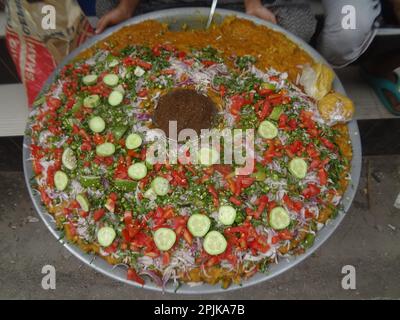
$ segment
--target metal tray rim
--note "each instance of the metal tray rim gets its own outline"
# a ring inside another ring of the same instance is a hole
[[[184,284],[176,291],[172,284],[166,286],[164,292],[188,294],[204,294],[225,292],[247,287],[269,280],[295,266],[317,250],[330,236],[342,221],[351,204],[356,192],[359,180],[361,168],[361,143],[357,124],[354,119],[348,125],[353,151],[353,156],[351,166],[351,182],[343,197],[342,204],[343,210],[335,219],[330,221],[323,229],[318,232],[314,245],[303,254],[298,256],[293,256],[285,260],[281,260],[279,264],[270,266],[270,272],[265,274],[258,273],[240,285],[232,285],[227,289],[222,289],[218,285],[214,286],[206,284],[194,287]],[[56,229],[53,217],[49,214],[41,203],[40,196],[31,188],[30,181],[32,174],[32,168],[29,149],[30,141],[29,136],[25,135],[23,149],[23,165],[26,184],[35,208],[42,220],[54,236],[75,256],[99,272],[116,280],[141,288],[162,292],[163,290],[152,283],[146,283],[143,287],[131,281],[127,280],[123,268],[109,265],[106,261],[91,254],[85,253],[75,245],[60,240],[60,232]],[[157,11],[134,17],[107,30],[103,33],[93,37],[65,57],[46,82],[42,89],[42,93],[50,85],[61,68],[81,52],[125,26],[135,24],[150,19],[169,21],[184,17],[189,19],[192,17],[206,19],[210,8],[194,7],[195,8],[177,8]],[[309,54],[313,59],[328,64],[323,57],[305,42],[278,26],[240,12],[223,9],[217,9],[216,14],[222,17],[234,15],[268,27],[283,34],[298,45]],[[344,88],[336,75],[334,82],[334,90],[345,94]]]

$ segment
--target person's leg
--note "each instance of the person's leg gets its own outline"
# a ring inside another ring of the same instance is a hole
[[[278,24],[285,29],[309,43],[311,39],[315,32],[317,24],[316,18],[311,9],[309,2],[304,0],[295,0],[287,1],[277,0],[275,1],[271,1],[267,4],[264,5],[269,9],[275,14]]]
[[[209,0],[146,0],[148,1],[142,0],[139,5],[137,9],[137,14],[141,14],[146,13],[157,10],[161,10],[179,7],[187,7],[194,6],[205,7],[209,7],[211,3]],[[219,0],[218,7],[222,7],[220,2]]]
[[[379,14],[381,9],[379,0],[322,0],[326,15],[324,27],[320,35],[318,42],[318,49],[323,56],[335,67],[343,67],[356,60],[368,47],[375,36],[374,23]],[[342,8],[347,5],[351,5],[355,8],[355,29],[346,29],[342,27],[342,22],[346,14],[342,12]]]
[[[96,0],[95,3],[96,15],[99,19],[100,18],[113,9],[118,5],[119,1],[117,0]]]

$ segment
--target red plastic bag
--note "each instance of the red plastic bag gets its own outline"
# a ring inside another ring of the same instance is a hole
[[[31,106],[46,80],[59,62],[75,48],[82,43],[93,34],[93,30],[78,4],[75,0],[65,0],[61,1],[51,0],[39,1],[15,0],[8,0],[6,7],[7,18],[6,37],[7,45],[20,77],[25,87],[29,105]]]

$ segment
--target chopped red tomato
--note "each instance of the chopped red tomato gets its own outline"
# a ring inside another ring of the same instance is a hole
[[[144,285],[145,281],[138,275],[135,269],[131,268],[129,268],[127,272],[127,279],[138,283],[142,285]]]
[[[225,86],[221,84],[219,87],[219,92],[221,97],[224,97],[226,93],[227,90]]]
[[[267,96],[271,94],[272,92],[273,94],[273,89],[265,88],[260,89],[258,90],[258,94],[262,96]]]
[[[131,239],[135,237],[138,232],[140,231],[140,227],[138,223],[137,222],[133,224],[128,224],[126,227],[126,228],[128,232],[129,236]]]
[[[282,240],[291,240],[293,237],[290,231],[286,229],[284,230],[283,230],[278,233],[278,237]]]
[[[276,146],[272,143],[270,144],[269,144],[268,148],[264,153],[264,164],[272,162],[272,161],[275,157],[279,157],[283,155],[282,154]]]
[[[299,201],[295,201],[291,199],[290,198],[286,193],[283,197],[283,200],[287,207],[291,210],[298,212],[302,209],[303,206],[301,202]]]
[[[268,197],[266,195],[262,195],[257,201],[258,206],[256,210],[253,215],[255,219],[261,218],[260,217],[264,211],[267,207],[267,205],[269,201]]]
[[[152,48],[152,51],[153,55],[157,57],[161,55],[161,45],[157,44]]]
[[[93,217],[94,221],[99,221],[105,214],[105,210],[101,208],[102,209],[95,210],[93,214]]]
[[[206,67],[209,67],[215,64],[216,64],[216,62],[209,60],[204,60],[200,62]]]
[[[260,121],[262,121],[268,116],[271,114],[272,110],[271,103],[270,105],[269,101],[265,100],[262,104],[261,106],[261,110],[257,113],[257,115]]]
[[[40,163],[37,159],[34,159],[32,164],[33,168],[35,174],[38,175],[42,173],[43,168]]]
[[[316,149],[315,145],[311,143],[309,143],[306,148],[306,151],[309,156],[314,159],[315,158],[319,157],[320,156],[320,152]]]
[[[170,261],[170,256],[169,252],[163,252],[162,257],[162,264],[165,266],[169,265]]]
[[[39,187],[39,191],[41,196],[41,198],[44,204],[49,205],[51,203],[51,199],[50,198],[43,187]]]
[[[176,73],[174,69],[163,69],[165,70],[161,70],[160,74],[167,75],[174,75]]]
[[[143,60],[137,58],[135,59],[134,60],[134,64],[146,70],[150,70],[152,68],[152,64]]]
[[[271,94],[268,98],[269,101],[272,106],[276,106],[277,105],[282,104],[283,100],[283,96],[282,95],[278,93],[279,94]]]
[[[192,245],[193,240],[193,236],[191,234],[186,227],[185,229],[184,227],[183,233],[183,237],[186,242],[190,245]]]
[[[219,207],[219,197],[217,192],[214,186],[213,185],[209,185],[208,187],[208,191],[211,195],[213,198],[214,205],[215,207]]]
[[[241,185],[243,188],[247,188],[251,186],[254,183],[255,179],[251,177],[242,177],[241,180]]]
[[[132,213],[131,211],[125,211],[124,214],[124,221],[125,225],[133,224],[132,223],[133,220]]]
[[[298,127],[298,123],[297,123],[296,119],[293,118],[289,120],[287,124],[288,124],[288,127],[292,130],[296,129]]]
[[[309,183],[306,188],[302,191],[303,196],[308,199],[317,196],[320,192],[320,188],[314,184],[313,183]]]
[[[322,137],[321,139],[320,137],[320,139],[324,146],[331,150],[333,150],[335,147],[335,145],[327,139]]]
[[[148,93],[148,90],[146,89],[142,89],[137,93],[138,97],[146,97]]]
[[[284,128],[286,127],[288,119],[288,116],[285,114],[281,114],[278,121],[278,127],[283,129]]]
[[[177,54],[177,58],[180,60],[181,60],[185,59],[186,55],[187,54],[183,51],[179,51]]]
[[[171,174],[173,178],[177,184],[177,185],[181,186],[185,186],[185,188],[188,184],[187,180],[183,173],[181,174],[177,171],[172,171]]]
[[[51,111],[56,111],[62,104],[61,100],[57,98],[51,97],[47,97],[46,100],[46,102]]]
[[[242,107],[247,104],[247,100],[241,95],[235,95],[231,97],[231,103],[230,110],[231,114],[236,115],[238,115]]]
[[[114,172],[114,178],[119,179],[129,179],[128,172],[128,168],[125,164],[124,162],[119,162]]]
[[[242,205],[242,201],[239,199],[233,196],[232,195],[229,199],[230,202],[237,206],[241,206]]]
[[[104,249],[105,252],[110,254],[116,251],[118,246],[118,242],[116,239],[112,244]]]
[[[325,185],[327,184],[328,176],[327,172],[322,168],[318,170],[318,177],[321,185]]]
[[[265,237],[260,236],[248,243],[249,248],[253,251],[258,252],[266,253],[270,248]]]
[[[96,145],[98,145],[103,143],[105,142],[104,138],[99,134],[97,133],[93,136],[93,140]]]

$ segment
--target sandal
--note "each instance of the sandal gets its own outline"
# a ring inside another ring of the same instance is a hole
[[[361,74],[367,81],[372,87],[380,100],[388,111],[397,116],[400,116],[400,67],[398,67],[392,71],[392,72],[393,82],[388,79],[374,75],[368,72],[365,68],[361,67]]]

